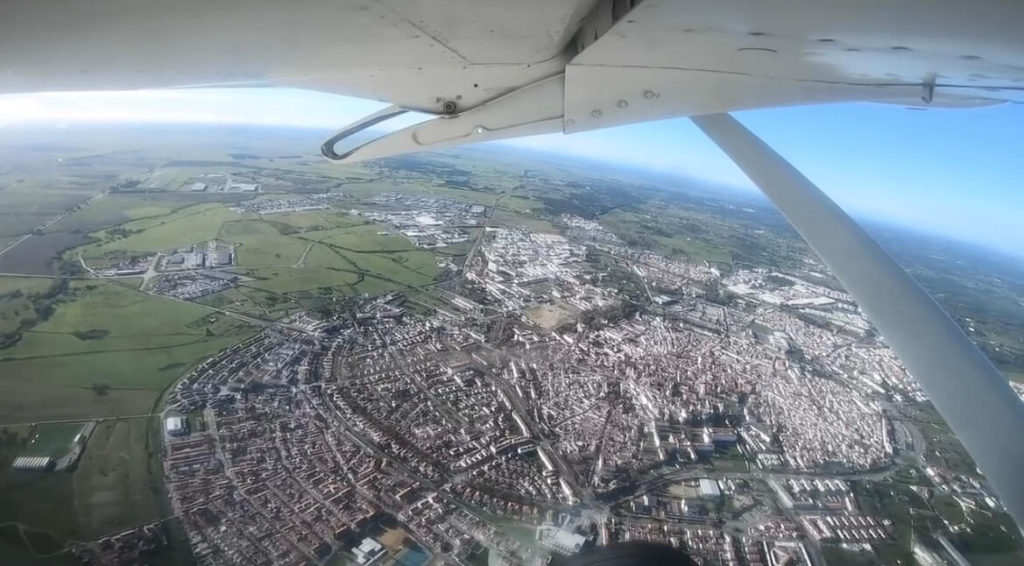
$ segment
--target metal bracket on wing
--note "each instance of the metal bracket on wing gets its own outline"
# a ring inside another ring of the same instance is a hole
[[[335,148],[338,143],[360,131],[405,113],[404,109],[392,106],[364,118],[344,128],[323,143],[322,154],[333,161],[347,163],[386,157],[429,149],[439,149],[463,144],[550,133],[563,131],[564,99],[564,75],[557,75],[525,86],[461,113],[438,117],[379,137],[342,153],[336,152]]]

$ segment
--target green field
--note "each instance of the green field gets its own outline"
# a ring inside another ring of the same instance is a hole
[[[336,215],[326,210],[322,211],[280,214],[264,217],[267,220],[277,223],[286,224],[299,229],[308,229],[318,227],[323,227],[327,228],[337,226],[334,218]]]
[[[304,237],[350,251],[376,252],[396,250],[417,250],[412,242],[402,235],[381,224],[368,224],[346,228],[342,228],[326,232],[315,232]],[[387,232],[387,234],[378,234],[381,232]]]
[[[307,243],[293,236],[282,235],[276,227],[269,223],[261,220],[242,220],[223,223],[217,235],[218,239],[238,244],[236,251],[237,265],[244,268],[271,265],[295,265],[300,259]]]
[[[47,278],[11,277],[0,277],[0,297],[8,298],[6,296],[17,291],[23,294],[29,295],[44,292],[50,288],[53,284],[53,279]]]
[[[0,194],[0,236],[14,236],[26,234],[36,227],[57,216],[69,208],[83,202],[98,191],[71,188],[63,183],[55,187],[42,183],[34,183],[28,186],[20,185],[4,189]]]
[[[97,426],[74,474],[74,505],[78,515],[78,529],[87,539],[157,519],[161,516],[159,457],[159,447],[156,440],[160,430],[159,418],[151,418],[104,421]]]
[[[133,220],[170,214],[174,209],[186,206],[188,202],[181,199],[173,199],[161,194],[147,195],[108,194],[100,198],[92,200],[75,212],[47,228],[45,232],[76,231],[91,232],[106,227],[119,225]]]
[[[330,211],[276,215],[259,218],[233,213],[226,205],[209,203],[184,208],[164,215],[144,218],[94,233],[98,241],[72,251],[72,256],[79,252],[94,265],[143,253],[152,253],[213,239],[237,244],[236,259],[239,270],[254,280],[243,283],[243,287],[268,293],[277,298],[267,301],[268,295],[241,297],[230,292],[201,302],[225,308],[235,305],[244,313],[274,319],[289,311],[280,304],[288,302],[282,295],[329,287],[345,293],[375,293],[432,283],[440,272],[433,252],[418,249],[406,238],[397,234],[378,235],[387,227],[368,223],[359,216]]]
[[[240,244],[237,253],[239,268],[255,281],[244,282],[241,286],[277,294],[285,294],[328,288],[351,293],[377,293],[431,283],[440,272],[433,252],[418,249],[405,237],[391,233],[384,235],[377,234],[387,229],[381,225],[363,223],[361,218],[345,215],[313,214],[313,218],[330,221],[346,227],[282,234],[278,226],[263,220],[248,220],[224,223],[219,239]]]
[[[86,540],[158,519],[162,516],[158,439],[160,427],[157,416],[150,418],[102,421],[96,427],[75,471],[43,474],[18,473],[9,468],[9,460],[31,448],[32,431],[25,427],[0,427],[0,524],[17,523],[23,527],[24,539],[16,531],[0,533],[0,550],[5,558],[27,552],[26,539],[37,556],[61,551],[68,539]]]
[[[17,345],[0,351],[0,417],[5,422],[23,422],[43,418],[83,418],[121,414],[141,414],[147,412],[160,391],[190,366],[211,354],[235,343],[255,330],[249,325],[199,306],[151,296],[108,283],[80,281],[74,283],[50,319],[27,332]]]
[[[696,223],[695,219],[676,210],[667,213],[616,210],[601,216],[601,223],[626,242],[643,247],[670,257],[679,257],[691,260],[704,260],[721,266],[731,266],[733,259],[730,250],[719,243],[721,240],[704,236],[705,227]]]
[[[38,316],[33,307],[33,297],[47,292],[55,284],[53,279],[43,278],[0,277],[0,334],[11,332],[16,330],[24,324],[26,320],[34,319]]]
[[[285,294],[328,287],[346,287],[356,284],[359,280],[359,275],[353,273],[309,265],[300,268],[292,267],[264,267],[246,272],[258,279],[247,282],[241,286],[278,294]]]
[[[195,302],[218,308],[228,309],[246,315],[269,320],[275,320],[292,313],[300,307],[288,297],[282,294],[252,287],[250,282],[243,286],[230,289],[200,298]]]
[[[125,230],[130,234],[125,237],[120,237],[109,229],[92,234],[101,240],[97,243],[84,246],[78,250],[87,259],[97,259],[110,256],[123,257],[134,254],[151,253],[185,246],[210,240],[217,237],[224,222],[239,219],[240,215],[233,212],[226,206],[219,204],[201,204],[184,208],[167,215],[143,218],[120,225],[117,230]]]

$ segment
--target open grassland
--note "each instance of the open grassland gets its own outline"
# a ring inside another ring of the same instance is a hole
[[[26,474],[11,470],[8,463],[20,454],[32,453],[31,440],[37,427],[0,427],[0,524],[15,524],[25,530],[0,533],[0,550],[5,560],[20,553],[29,556],[59,553],[69,540],[86,540],[159,519],[162,515],[161,471],[159,467],[159,418],[147,418],[104,420],[97,425],[75,470],[43,474]],[[64,426],[81,428],[80,424]]]
[[[26,362],[0,363],[0,424],[39,421],[43,420],[144,414],[149,411],[159,392],[149,389],[111,389],[100,395],[90,387],[91,380],[104,374],[88,368],[82,370],[62,359],[36,365]],[[57,375],[63,377],[77,377],[84,382],[79,386],[70,386],[45,380],[45,375]],[[125,357],[108,356],[105,361],[116,361]],[[153,369],[148,365],[140,368],[140,373]]]
[[[31,236],[0,256],[0,272],[33,275],[55,275],[57,271],[57,262],[62,251],[68,248],[75,247],[87,242],[87,238],[83,234],[70,232],[57,232]]]
[[[262,220],[241,220],[223,223],[218,234],[219,239],[237,244],[236,259],[238,266],[244,268],[271,265],[290,265],[298,263],[308,243],[297,238],[281,234],[275,226]]]
[[[47,278],[15,277],[0,277],[0,297],[7,298],[12,294],[19,293],[25,295],[29,295],[41,293],[47,291],[53,284],[53,279]]]
[[[4,422],[21,422],[38,418],[71,418],[146,413],[161,390],[194,364],[211,354],[243,339],[255,330],[249,325],[199,306],[151,296],[107,283],[76,281],[50,319],[27,332],[15,346],[0,351],[0,418]]]
[[[729,249],[718,244],[718,240],[708,232],[705,224],[685,217],[677,212],[667,216],[665,212],[616,210],[600,216],[601,223],[627,243],[645,248],[672,257],[678,257],[693,261],[704,260],[720,266],[731,266],[733,259]]]
[[[298,305],[293,303],[286,295],[249,286],[252,282],[247,285],[229,289],[200,298],[196,302],[218,308],[227,309],[242,314],[266,320],[275,320],[293,313],[298,309]]]
[[[125,289],[115,285],[88,281],[76,281],[71,286],[67,295],[68,302],[61,304],[50,319],[29,331],[17,347],[4,352],[4,359],[31,358],[131,350],[169,345],[184,345],[209,336],[205,331],[223,317],[198,306],[159,298]]]
[[[25,451],[31,438],[31,427],[1,427],[0,432],[0,524],[15,523],[37,529],[47,529],[56,540],[79,536],[75,514],[71,507],[73,499],[73,479],[70,473],[28,474],[10,469],[10,462]]]
[[[79,209],[47,228],[47,232],[71,231],[90,232],[144,218],[163,216],[170,214],[176,210],[196,203],[178,195],[158,193],[146,194],[111,193],[90,201]]]
[[[418,249],[410,240],[386,226],[381,224],[367,224],[338,229],[328,232],[313,232],[303,236],[335,247],[357,252],[381,252],[414,250]]]
[[[184,208],[167,215],[140,219],[120,225],[117,230],[129,233],[126,237],[121,237],[110,230],[105,230],[95,234],[101,241],[80,248],[85,259],[100,258],[112,255],[120,257],[134,254],[151,253],[184,246],[217,238],[223,222],[239,219],[239,215],[233,212],[225,205],[208,203]]]
[[[326,210],[265,216],[239,215],[221,203],[204,203],[171,210],[159,201],[147,202],[143,195],[132,195],[138,214],[165,212],[160,215],[144,217],[91,233],[96,241],[65,253],[66,260],[75,261],[79,253],[94,266],[137,255],[153,253],[214,239],[235,244],[238,271],[251,278],[235,290],[216,294],[198,302],[266,319],[275,319],[297,310],[301,305],[287,295],[329,288],[334,293],[347,294],[377,293],[431,284],[440,272],[433,252],[418,249],[406,238],[388,230],[386,226],[368,223],[364,218],[335,210]],[[64,337],[48,342],[58,354],[81,345]],[[108,335],[106,346],[120,345]],[[100,210],[91,221],[101,221]],[[34,346],[33,338],[28,338],[26,346]]]
[[[47,292],[54,284],[56,280],[45,278],[0,277],[0,334],[11,333],[28,324],[38,316],[33,306],[33,297]]]
[[[0,190],[0,236],[15,236],[28,233],[35,228],[60,215],[69,209],[85,201],[98,192],[79,188],[58,188],[67,185],[50,186],[25,183]]]
[[[432,253],[420,250],[407,252],[385,253],[360,253],[332,247],[331,249],[345,258],[360,271],[365,274],[389,281],[400,285],[415,286],[421,286],[431,283],[440,272]]]
[[[269,216],[265,216],[264,219],[270,221],[291,226],[298,229],[308,229],[320,227],[327,228],[331,228],[336,226],[333,219],[335,215],[326,210],[319,211],[278,214]]]
[[[158,417],[104,421],[97,426],[74,473],[74,505],[78,521],[78,530],[86,537],[94,537],[158,519],[161,513],[160,502],[161,489],[158,457],[160,426]]]
[[[247,282],[242,286],[279,294],[284,294],[327,287],[351,286],[359,281],[358,274],[312,266],[306,266],[301,268],[287,267],[264,267],[251,272],[257,279]]]

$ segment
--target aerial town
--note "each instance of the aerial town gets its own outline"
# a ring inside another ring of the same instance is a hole
[[[165,479],[173,506],[199,564],[397,563],[538,564],[594,546],[626,541],[656,541],[684,549],[702,564],[820,564],[820,543],[867,546],[894,537],[892,521],[858,505],[848,482],[893,474],[895,458],[922,458],[921,436],[891,415],[894,401],[925,397],[847,294],[822,282],[827,277],[809,268],[805,272],[741,269],[725,276],[712,266],[630,248],[596,222],[563,214],[559,234],[486,226],[455,280],[436,291],[446,302],[426,315],[399,292],[360,299],[354,309],[326,319],[300,312],[201,363],[171,390],[165,409]],[[440,199],[385,193],[374,210],[357,212],[426,246],[453,241],[466,226],[484,226],[484,207]],[[209,277],[193,254],[231,262],[231,251],[211,243],[163,257],[160,268]],[[994,508],[999,505],[983,486],[926,466],[936,485],[957,497]],[[646,309],[628,308],[622,277],[635,278],[651,301]],[[621,270],[600,272],[584,260],[592,253],[606,254]],[[196,285],[170,288],[165,281],[159,291],[187,299],[197,295]],[[301,210],[319,203],[281,202],[260,211]]]

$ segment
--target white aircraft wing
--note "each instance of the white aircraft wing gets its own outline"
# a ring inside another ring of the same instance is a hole
[[[553,76],[564,75],[564,90],[555,102],[562,106],[560,131],[572,132],[640,121],[765,107],[849,101],[953,106],[1024,100],[1024,4],[1002,0],[774,0],[517,0],[89,0],[9,0],[0,16],[0,92],[119,89],[229,85],[275,85],[307,88],[385,101],[402,108],[441,115],[459,114]],[[539,117],[513,116],[525,124]]]
[[[1018,524],[1024,524],[1024,443],[1000,438],[1024,430],[1024,407],[997,371],[940,308],[869,237],[808,180],[725,113],[736,110],[845,101],[864,101],[920,106],[972,106],[1024,100],[1024,2],[994,0],[466,0],[9,0],[0,11],[0,92],[248,85],[302,87],[386,101],[394,106],[348,126],[323,144],[324,155],[337,161],[352,161],[471,142],[561,131],[567,133],[668,117],[691,116],[772,199],[862,305],[987,475]],[[438,117],[346,151],[335,147],[351,134],[412,109]]]

